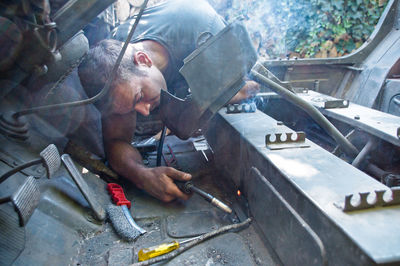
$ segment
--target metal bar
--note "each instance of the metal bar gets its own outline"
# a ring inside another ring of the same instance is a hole
[[[98,220],[102,221],[105,219],[106,215],[104,208],[102,207],[95,197],[92,191],[78,170],[75,166],[71,158],[68,154],[62,154],[61,158],[65,166],[68,171],[81,192],[89,204],[95,215]]]
[[[375,138],[371,138],[364,147],[355,159],[353,160],[352,165],[355,167],[359,168],[360,164],[364,161],[366,157],[370,152],[371,150],[375,148],[376,144],[376,142]]]
[[[269,72],[266,68],[259,63],[256,64],[251,71],[251,74],[255,79],[258,82],[271,87],[275,91],[284,98],[290,102],[298,106],[309,114],[340,146],[345,153],[354,158],[358,155],[358,151],[341,133],[338,129],[331,124],[329,120],[325,117],[312,105],[299,97],[285,88],[274,82],[268,79],[264,74]]]

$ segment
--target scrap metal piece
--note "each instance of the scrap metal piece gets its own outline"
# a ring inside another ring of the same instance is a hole
[[[39,187],[36,180],[33,176],[29,176],[25,181],[11,197],[11,201],[13,204],[18,214],[20,226],[25,226],[28,222],[39,202],[40,198],[40,192]]]
[[[265,138],[266,147],[272,150],[286,149],[289,148],[301,148],[310,147],[310,145],[306,143],[305,142],[305,133],[300,131],[298,132],[293,132],[279,133],[267,134]]]
[[[353,194],[347,195],[345,197],[344,204],[340,203],[333,204],[344,211],[342,212],[349,212],[358,210],[362,210],[379,207],[383,207],[396,205],[400,205],[400,188],[391,188],[392,196],[387,202],[383,197],[386,191],[387,190],[378,190],[374,191],[375,193],[375,198],[372,202],[368,202],[368,197],[371,197],[373,194],[369,192],[365,192],[359,193],[360,198],[358,202],[354,204],[352,202]]]
[[[231,104],[227,105],[226,113],[228,114],[241,113],[254,113],[257,109],[256,105],[253,101],[252,103],[233,104]]]
[[[96,218],[100,221],[103,221],[106,217],[106,213],[104,209],[97,200],[94,195],[92,191],[78,170],[75,166],[71,158],[68,154],[62,154],[61,158],[66,168],[75,182],[82,194],[85,198],[89,204],[94,213]]]

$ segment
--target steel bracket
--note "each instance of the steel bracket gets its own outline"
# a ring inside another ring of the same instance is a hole
[[[266,147],[272,150],[286,149],[289,148],[303,148],[310,147],[310,145],[305,142],[306,137],[304,132],[298,131],[300,132],[293,132],[279,133],[267,134],[265,138]]]
[[[375,198],[372,202],[368,201],[368,197],[374,193],[366,192],[359,193],[360,198],[358,202],[354,205],[351,201],[354,194],[346,195],[345,197],[344,204],[340,203],[333,204],[344,211],[342,212],[349,212],[353,211],[379,207],[384,207],[396,205],[400,205],[400,187],[391,189],[392,194],[390,200],[385,200],[383,197],[387,190],[378,190],[374,191],[375,193]]]
[[[229,104],[227,107],[226,112],[227,114],[242,113],[254,113],[257,109],[256,105],[253,101],[252,103],[233,104]]]
[[[340,99],[336,99],[332,97],[317,97],[310,99],[319,107],[321,107],[325,109],[344,108],[347,108],[349,105],[349,101],[347,100]]]

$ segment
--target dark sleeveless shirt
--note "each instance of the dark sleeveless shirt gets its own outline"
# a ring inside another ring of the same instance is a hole
[[[187,86],[182,75],[178,71],[183,65],[183,59],[196,49],[197,40],[200,35],[205,32],[209,32],[214,35],[225,27],[225,22],[205,0],[170,0],[162,3],[156,6],[148,8],[144,11],[131,42],[133,43],[145,40],[152,40],[157,42],[164,46],[169,54],[169,63],[164,75],[167,85],[169,91],[174,92],[180,87]],[[111,38],[116,39],[124,42],[134,22],[136,17],[134,17],[115,29],[111,34]]]

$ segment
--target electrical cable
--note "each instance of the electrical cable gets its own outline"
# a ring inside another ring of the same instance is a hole
[[[162,131],[157,150],[157,154],[156,165],[157,167],[161,166],[161,158],[163,147],[165,137],[167,128],[168,127],[164,126]]]
[[[43,160],[44,159],[40,158],[25,163],[14,168],[3,174],[0,178],[0,184],[6,180],[7,178],[16,173],[26,168],[34,165],[39,164],[43,162]]]

